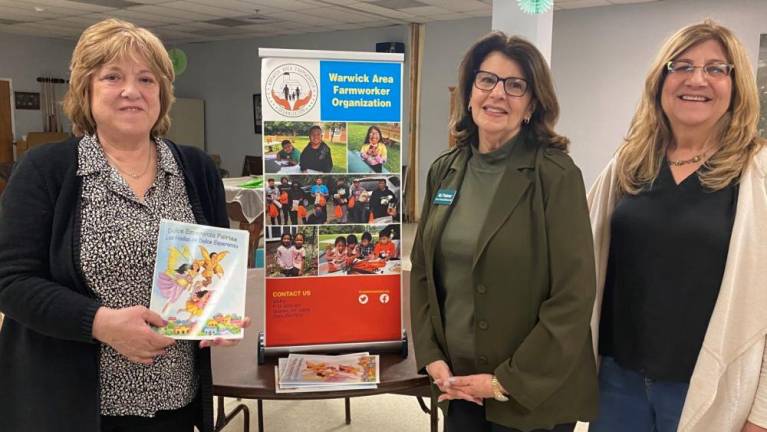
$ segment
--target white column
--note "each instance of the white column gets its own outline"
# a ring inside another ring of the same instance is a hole
[[[537,15],[530,15],[523,12],[519,7],[516,0],[493,0],[492,9],[492,29],[502,31],[510,35],[518,35],[528,40],[536,46],[550,65],[553,25],[553,11]]]

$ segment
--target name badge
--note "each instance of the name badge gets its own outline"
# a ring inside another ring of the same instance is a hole
[[[453,202],[456,195],[456,191],[451,189],[439,189],[436,195],[433,200],[433,204],[440,205],[452,205]]]

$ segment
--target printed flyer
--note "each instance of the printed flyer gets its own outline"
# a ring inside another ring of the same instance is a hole
[[[324,386],[328,387],[352,384],[380,384],[379,361],[379,355],[370,355],[366,352],[353,354],[337,355],[322,355],[290,354],[286,362],[280,362],[280,368],[279,383],[288,386]]]
[[[275,368],[275,393],[294,393],[362,390],[376,389],[380,382],[379,369],[380,360],[378,356],[364,352],[360,353],[332,356],[320,356],[292,354],[287,358],[279,358],[278,364]]]

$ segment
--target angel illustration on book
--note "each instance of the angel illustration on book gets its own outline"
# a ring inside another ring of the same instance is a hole
[[[161,312],[165,313],[169,305],[177,301],[181,294],[185,291],[193,291],[195,286],[195,279],[198,272],[191,263],[192,257],[188,246],[185,246],[180,250],[172,245],[169,249],[168,259],[165,272],[159,274],[157,282],[161,293],[164,298],[168,299]]]
[[[185,304],[184,309],[179,310],[179,312],[188,312],[192,316],[200,316],[202,313],[213,291],[203,289],[194,293],[193,295],[189,297]]]
[[[223,268],[220,263],[228,253],[228,251],[216,252],[209,253],[207,249],[201,245],[199,247],[203,258],[195,261],[192,266],[195,271],[201,271],[202,275],[204,278],[203,285],[207,287],[212,283],[213,276],[215,275],[220,278],[223,276],[224,272]]]

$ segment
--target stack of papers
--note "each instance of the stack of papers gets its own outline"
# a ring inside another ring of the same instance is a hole
[[[364,352],[344,355],[318,355],[290,354],[288,358],[280,358],[275,370],[276,393],[313,392],[339,391],[367,389],[375,389],[380,382],[379,363],[379,356]]]

